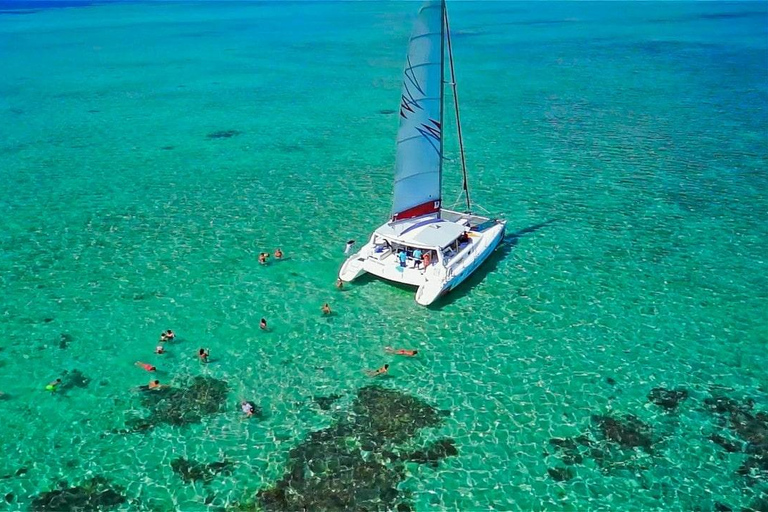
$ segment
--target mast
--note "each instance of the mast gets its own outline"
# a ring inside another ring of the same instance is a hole
[[[453,93],[456,119],[462,169],[463,177],[463,189],[465,193],[467,212],[471,213],[471,204],[468,186],[468,179],[465,159],[465,155],[461,128],[457,88],[452,50],[447,11],[445,7],[445,0],[443,0],[443,11],[444,21],[443,25],[446,36],[448,49],[451,78],[451,82]],[[441,123],[442,121],[442,100],[441,102]]]
[[[440,154],[439,158],[438,189],[442,194],[442,175],[443,167],[444,145],[444,101],[445,89],[444,85],[445,51],[445,35],[447,31],[447,12],[445,0],[441,0],[441,43],[440,56],[441,60],[440,77],[440,110],[439,114],[440,132]],[[438,217],[440,217],[440,211],[438,210]]]

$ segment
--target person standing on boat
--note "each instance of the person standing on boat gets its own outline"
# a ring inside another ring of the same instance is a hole
[[[416,269],[420,268],[422,257],[422,251],[418,248],[413,251],[414,267]]]
[[[422,260],[422,261],[424,265],[424,269],[426,270],[426,268],[430,265],[431,259],[430,253],[429,251],[423,255]]]
[[[401,249],[398,254],[398,256],[400,267],[406,267],[407,255],[404,249]]]

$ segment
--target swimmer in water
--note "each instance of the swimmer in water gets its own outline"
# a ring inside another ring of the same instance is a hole
[[[208,362],[209,355],[209,351],[208,349],[200,348],[198,352],[198,356],[201,361],[201,362],[206,363]]]
[[[252,417],[254,414],[254,407],[251,403],[246,401],[242,401],[241,404],[241,408],[246,417]]]
[[[275,258],[280,259],[283,257],[283,253],[281,249],[279,248],[277,248],[274,254]]]
[[[267,264],[267,259],[269,256],[269,254],[267,253],[260,253],[258,260],[260,264],[265,265]]]
[[[147,363],[142,363],[144,362],[137,361],[134,366],[140,367],[144,369],[149,372],[153,372],[156,371],[156,367]]]
[[[175,333],[171,330],[170,329],[166,331],[165,332],[166,338],[168,341],[172,341],[175,337]]]
[[[260,321],[260,329],[265,330],[267,330],[267,322],[265,318],[262,318]]]
[[[58,378],[54,381],[53,381],[46,385],[45,390],[52,392],[54,392],[57,388],[62,382],[63,381],[59,378]]]
[[[151,381],[150,381],[147,387],[151,390],[152,389],[159,389],[165,386],[161,385],[159,380],[153,380]]]
[[[385,353],[400,355],[412,357],[417,355],[418,351],[416,350],[398,349],[394,349],[391,347],[385,347]]]
[[[156,347],[155,352],[157,354],[164,354],[165,352],[165,350],[162,344],[158,344]]]
[[[387,364],[386,364],[376,370],[365,370],[365,373],[370,377],[374,377],[385,374],[388,372],[389,365]]]
[[[324,315],[330,315],[332,312],[330,307],[328,303],[325,303],[322,307],[321,309]]]
[[[338,278],[336,282],[336,288],[340,290],[343,289],[343,282],[341,278]]]

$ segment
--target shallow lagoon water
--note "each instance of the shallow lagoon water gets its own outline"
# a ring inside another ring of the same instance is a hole
[[[484,209],[505,214],[510,234],[505,244],[473,278],[433,309],[418,307],[411,291],[367,278],[338,292],[333,286],[347,238],[363,239],[388,215],[402,61],[415,3],[186,3],[102,5],[0,15],[0,282],[3,291],[0,349],[0,431],[8,457],[0,459],[0,508],[26,508],[38,494],[104,476],[127,496],[122,508],[200,510],[230,506],[276,484],[287,471],[290,451],[350,413],[359,390],[372,383],[361,370],[391,363],[390,376],[377,383],[451,413],[398,446],[404,453],[452,438],[458,452],[433,466],[407,461],[400,490],[415,510],[674,509],[757,506],[766,488],[765,473],[737,474],[749,454],[728,451],[710,439],[714,433],[743,444],[730,413],[714,413],[704,400],[718,395],[755,402],[750,415],[768,411],[765,346],[768,336],[767,68],[766,9],[762,3],[552,4],[458,2],[450,10],[473,197]],[[199,374],[228,382],[227,402],[221,412],[184,426],[160,424],[145,433],[121,434],[129,423],[148,414],[136,389],[151,377],[132,363],[138,360],[158,365],[160,381],[180,386]],[[649,426],[652,448],[620,448],[592,416],[628,417]],[[206,464],[227,459],[233,469],[206,482],[185,483],[171,466],[180,457]],[[686,388],[689,396],[670,411],[649,401],[648,394],[657,388]],[[445,174],[446,203],[459,193],[460,175],[454,150]],[[159,332],[170,327],[179,334],[164,356],[152,355]],[[550,439],[572,439],[586,434],[596,449],[563,450]],[[420,350],[418,358],[395,358],[383,353],[387,344]],[[243,422],[238,403],[252,399],[264,417]],[[261,267],[257,254],[283,248],[287,259]],[[59,375],[70,385],[52,395],[41,388]],[[203,366],[194,356],[200,346],[211,348],[212,362]],[[326,411],[312,397],[339,395]],[[325,301],[335,310],[329,318],[319,312]],[[269,332],[257,328],[261,317],[269,319]]]

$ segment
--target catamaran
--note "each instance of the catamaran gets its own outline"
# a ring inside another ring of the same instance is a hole
[[[503,240],[506,222],[472,213],[460,121],[455,73],[445,0],[427,2],[421,7],[410,39],[403,79],[395,170],[393,207],[390,220],[375,230],[369,241],[347,259],[340,269],[339,278],[348,283],[366,272],[388,280],[417,287],[415,298],[418,304],[429,305],[462,282],[485,261]],[[442,208],[443,134],[445,85],[452,87],[463,180],[462,192],[466,202],[466,210],[462,212]],[[445,46],[447,42],[450,82],[445,81]]]

